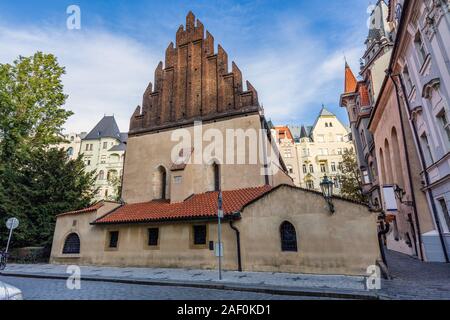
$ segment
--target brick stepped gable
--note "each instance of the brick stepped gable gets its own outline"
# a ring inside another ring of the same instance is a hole
[[[142,132],[148,132],[190,123],[196,120],[208,120],[245,113],[259,111],[258,95],[253,86],[247,81],[246,85],[247,91],[243,90],[242,73],[233,61],[232,66],[232,71],[228,72],[228,55],[222,47],[218,44],[218,52],[214,53],[214,38],[207,30],[204,38],[204,26],[199,20],[195,21],[195,15],[190,11],[186,19],[186,30],[182,24],[176,33],[176,48],[171,42],[166,50],[165,59],[165,68],[161,61],[155,71],[155,85],[149,84],[144,94],[142,108],[138,106],[131,119],[130,126],[130,134]]]

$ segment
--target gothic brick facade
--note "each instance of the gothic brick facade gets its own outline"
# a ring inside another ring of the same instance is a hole
[[[144,94],[142,107],[138,106],[131,119],[130,126],[130,134],[154,131],[172,127],[176,125],[191,123],[196,120],[210,120],[222,117],[254,112],[259,112],[258,94],[252,85],[247,81],[246,86],[248,90],[244,91],[243,86],[242,73],[233,61],[231,73],[228,69],[228,55],[222,47],[218,44],[218,52],[214,53],[214,37],[206,30],[206,38],[203,24],[190,12],[186,19],[186,29],[181,24],[176,35],[176,46],[171,42],[166,50],[165,63],[160,62],[155,72],[155,85],[149,84]]]

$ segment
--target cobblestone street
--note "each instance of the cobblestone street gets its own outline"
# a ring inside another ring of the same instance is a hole
[[[442,263],[425,263],[406,255],[390,251],[385,251],[392,280],[382,280],[381,290],[367,291],[364,287],[364,277],[358,277],[254,272],[224,272],[224,282],[217,282],[217,272],[212,270],[167,269],[145,268],[81,267],[82,277],[86,277],[82,282],[82,290],[70,290],[66,288],[67,266],[59,265],[27,265],[9,264],[0,280],[20,288],[23,292],[26,299],[53,300],[79,299],[86,300],[262,300],[274,300],[309,299],[309,289],[319,293],[326,300],[330,293],[354,294],[360,299],[372,298],[391,299],[450,299],[450,265]],[[356,298],[352,296],[334,295],[330,297],[347,298]],[[228,290],[214,285],[232,286]],[[258,291],[265,288],[271,291]]]
[[[258,293],[208,289],[165,286],[139,285],[102,282],[82,281],[80,290],[68,290],[64,280],[5,277],[0,276],[0,280],[8,283],[22,290],[26,300],[296,300],[315,299],[302,297],[274,295]]]
[[[450,299],[450,264],[440,263],[425,263],[412,257],[399,253],[387,250],[386,252],[388,267],[393,278],[392,280],[382,280],[382,295],[395,299]]]

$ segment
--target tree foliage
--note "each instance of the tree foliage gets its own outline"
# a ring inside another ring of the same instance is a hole
[[[93,187],[96,178],[95,172],[85,173],[85,166],[81,157],[70,161],[66,151],[53,148],[48,150],[42,149],[33,152],[31,156],[20,161],[20,170],[16,170],[7,165],[1,174],[3,185],[0,189],[0,215],[8,218],[14,216],[20,219],[21,225],[14,233],[15,244],[19,246],[47,246],[51,245],[55,222],[55,216],[60,213],[75,210],[89,206],[96,192]],[[3,242],[8,231],[2,229]],[[5,227],[1,224],[0,230]]]
[[[343,160],[341,166],[341,173],[339,176],[341,187],[341,195],[347,198],[362,202],[366,202],[367,200],[366,196],[363,194],[361,186],[362,186],[362,181],[358,165],[354,151],[346,150],[343,155]]]
[[[30,57],[20,57],[11,64],[0,64],[0,247],[4,245],[7,232],[3,223],[8,217],[15,216],[20,219],[20,226],[14,233],[15,245],[23,246],[48,245],[51,240],[56,214],[66,211],[77,209],[89,205],[93,196],[93,174],[85,174],[83,161],[79,159],[70,162],[64,151],[51,149],[50,146],[62,140],[61,135],[62,127],[72,112],[63,108],[67,98],[63,91],[62,76],[66,71],[59,65],[55,56],[38,52]]]
[[[0,151],[0,159],[5,161],[14,156],[21,156],[23,152],[29,152],[34,149],[38,149],[60,141],[59,134],[64,123],[73,113],[62,108],[67,98],[63,91],[61,77],[65,72],[64,68],[59,65],[55,56],[39,52],[31,57],[20,57],[12,64],[0,64],[0,140],[2,141]]]

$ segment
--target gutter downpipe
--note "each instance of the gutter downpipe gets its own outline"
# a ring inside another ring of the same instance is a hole
[[[398,109],[400,118],[400,122],[403,140],[403,146],[405,154],[408,175],[409,185],[411,191],[412,203],[414,213],[415,223],[417,230],[417,234],[419,247],[420,257],[421,261],[424,261],[424,257],[423,253],[421,231],[418,216],[416,204],[416,199],[412,181],[411,169],[410,165],[408,149],[406,145],[405,129],[402,116],[401,100],[400,100],[398,84],[396,82],[393,77],[391,68],[388,73],[395,87]]]
[[[382,236],[387,234],[389,232],[390,228],[390,224],[388,223],[385,224],[381,219],[378,234],[378,239],[380,250],[381,255],[383,263],[387,266],[388,266],[387,261],[385,254],[384,246]]]
[[[410,106],[408,101],[406,100],[406,104],[409,122],[413,129],[413,135],[417,146],[419,151],[419,157],[424,174],[426,186],[428,187],[430,184],[429,174],[425,163],[425,159],[422,148],[419,141],[415,124],[411,117],[410,110]],[[447,263],[449,263],[449,258],[442,230],[442,228],[434,200],[433,191],[431,188],[427,188],[427,192],[432,209],[438,231],[439,236],[444,255],[445,261]],[[392,81],[394,81],[393,77],[395,76],[399,79],[401,86],[403,94],[406,98],[405,92],[406,94],[405,86],[402,78],[397,74],[391,75]]]
[[[238,228],[234,226],[233,222],[235,221],[231,220],[230,220],[229,224],[231,228],[235,231],[236,235],[237,251],[238,267],[238,271],[241,272],[242,272],[242,268],[241,253],[240,232]]]

